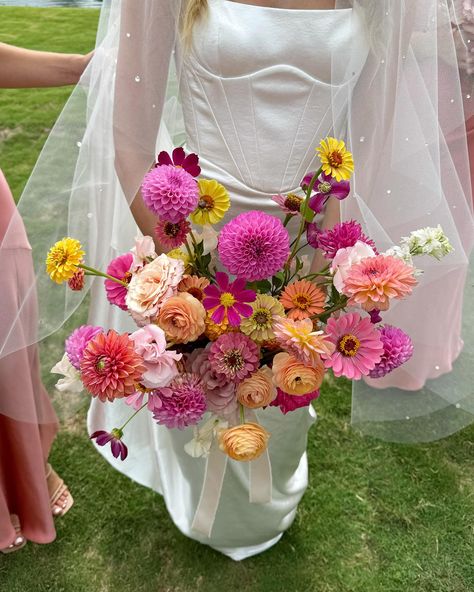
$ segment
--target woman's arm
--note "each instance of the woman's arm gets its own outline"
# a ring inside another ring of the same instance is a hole
[[[92,52],[86,55],[55,53],[30,50],[0,43],[0,88],[16,88],[61,86],[77,83],[83,71],[92,57]]]
[[[320,228],[326,230],[331,228],[336,224],[340,222],[340,202],[332,196],[328,201],[325,208],[324,215]],[[328,265],[328,261],[321,250],[317,249],[312,261],[310,273],[318,273]]]
[[[148,209],[144,202],[140,191],[138,191],[130,206],[132,214],[140,230],[144,236],[149,236],[155,239],[156,216]],[[155,240],[156,246],[158,250],[159,246]],[[160,254],[160,249],[156,252]]]

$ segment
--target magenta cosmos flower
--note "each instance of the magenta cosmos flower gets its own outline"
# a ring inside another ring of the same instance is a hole
[[[358,380],[370,373],[381,360],[384,349],[379,332],[371,322],[369,317],[362,318],[358,313],[349,313],[337,318],[329,318],[326,327],[326,334],[335,346],[335,352],[330,356],[322,355],[326,368],[332,368],[335,376],[344,376],[350,379]]]
[[[412,340],[405,332],[398,328],[390,325],[385,325],[379,331],[384,350],[381,359],[370,372],[369,375],[372,378],[380,378],[391,372],[405,363],[412,357],[414,349]]]
[[[95,431],[90,437],[91,440],[96,440],[96,445],[103,446],[110,443],[112,455],[116,458],[120,458],[122,461],[126,459],[128,455],[128,449],[121,439],[123,437],[123,433],[119,428],[114,428],[110,433],[103,430]]]
[[[119,256],[110,262],[107,268],[107,274],[127,283],[128,284],[132,276],[131,271],[130,272],[133,262],[133,254],[129,252]],[[106,279],[104,283],[107,297],[110,303],[117,306],[123,310],[127,311],[126,301],[127,287],[112,280]]]
[[[326,258],[331,259],[335,257],[338,250],[344,248],[353,247],[359,241],[368,245],[377,253],[375,243],[363,233],[362,226],[353,220],[334,225],[332,229],[323,231],[319,233],[317,238],[318,246],[324,253]]]
[[[344,200],[350,194],[350,182],[346,180],[338,181],[329,175],[323,173],[316,182],[314,186],[315,194],[309,199],[309,207],[317,213],[321,213],[328,199],[332,197],[339,200]]]
[[[240,333],[228,333],[220,336],[210,347],[209,352],[209,361],[212,369],[216,374],[224,376],[227,380],[232,381],[239,382],[252,374],[259,367],[259,347],[248,337]]]
[[[170,250],[180,247],[186,240],[187,235],[190,231],[191,227],[188,221],[184,219],[174,223],[159,219],[158,220],[155,229],[155,234],[160,244],[167,249]]]
[[[165,151],[159,153],[156,166],[171,165],[182,168],[195,178],[202,172],[200,166],[198,165],[199,159],[198,155],[194,153],[187,155],[182,147],[178,147],[173,150],[172,155]]]
[[[221,230],[219,239],[218,250],[221,262],[233,275],[244,278],[248,281],[257,281],[270,277],[282,268],[286,261],[289,254],[289,234],[280,220],[275,217],[259,211],[249,211],[241,214],[226,224]]]
[[[199,200],[199,190],[198,185],[194,178],[184,169],[170,165],[162,165],[151,170],[144,178],[141,188],[143,199],[148,208],[161,219],[169,222],[176,223],[185,218],[196,208]]]
[[[301,396],[295,395],[290,395],[277,388],[277,396],[270,404],[270,406],[278,406],[284,415],[299,408],[308,406],[312,400],[317,399],[320,395],[320,391],[317,390]]]
[[[209,285],[204,290],[205,297],[203,301],[204,307],[208,310],[215,309],[210,319],[215,323],[220,325],[226,318],[231,326],[240,326],[241,317],[247,318],[253,314],[253,309],[248,303],[256,301],[256,294],[253,290],[245,290],[246,280],[239,278],[230,284],[228,275],[222,272],[216,272],[216,284]]]
[[[88,344],[95,336],[103,331],[102,327],[87,325],[83,325],[74,330],[66,340],[65,345],[65,350],[69,360],[74,367],[79,371],[83,357],[84,351]]]
[[[154,419],[160,424],[164,425],[169,428],[174,428],[183,429],[188,426],[198,423],[202,418],[206,410],[206,400],[204,387],[199,376],[191,373],[187,373],[177,377],[172,381],[168,387],[159,390],[161,402],[161,406],[154,411]]]

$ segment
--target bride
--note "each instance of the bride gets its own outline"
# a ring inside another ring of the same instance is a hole
[[[440,224],[456,250],[441,263],[422,260],[420,284],[412,300],[395,307],[383,319],[406,329],[415,342],[415,357],[384,381],[355,384],[353,395],[353,421],[365,431],[387,439],[419,442],[443,437],[472,422],[474,408],[472,390],[472,332],[462,331],[463,293],[473,239],[472,206],[466,141],[457,132],[464,129],[464,113],[452,26],[457,21],[449,0],[272,0],[241,2],[230,0],[104,0],[94,60],[53,131],[19,206],[26,223],[30,222],[38,261],[58,236],[77,236],[86,247],[88,265],[99,267],[132,247],[138,226],[144,234],[153,235],[153,223],[137,191],[157,152],[184,144],[185,150],[199,154],[202,176],[220,181],[231,194],[232,208],[226,219],[251,208],[277,214],[272,194],[298,193],[302,176],[316,168],[315,147],[327,134],[345,139],[355,158],[356,170],[349,200],[329,202],[322,225],[331,226],[340,219],[356,218],[383,251],[414,229]],[[210,533],[193,523],[204,482],[209,483],[205,459],[192,459],[183,448],[193,437],[192,430],[170,430],[153,422],[149,414],[138,415],[125,433],[130,455],[125,462],[115,460],[102,448],[98,448],[119,471],[162,494],[174,524],[185,534],[239,560],[270,548],[291,524],[308,481],[306,446],[308,431],[317,416],[311,406],[283,416],[277,407],[260,411],[258,420],[272,435],[269,448],[273,481],[271,503],[249,503],[249,466],[230,460],[222,483],[213,483],[220,501]],[[38,271],[38,290],[44,294],[42,335],[53,332],[76,308],[85,294],[53,293]],[[108,304],[101,283],[93,283],[89,322],[127,332],[135,328],[131,320]],[[106,406],[94,399],[88,415],[89,431],[117,427],[129,416],[129,408],[120,399]],[[33,221],[40,205],[56,216],[40,234]],[[473,298],[466,294],[464,319],[467,327]],[[456,147],[449,139],[457,133]]]

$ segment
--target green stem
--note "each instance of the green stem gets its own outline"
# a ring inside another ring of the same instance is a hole
[[[128,288],[128,283],[125,282],[117,278],[110,275],[87,266],[83,264],[79,264],[78,267],[83,269],[87,272],[89,272],[88,275],[92,275],[96,276],[103,277],[110,280],[120,284]]]
[[[145,403],[136,411],[135,411],[123,425],[121,428],[119,428],[122,432],[129,422],[141,411],[147,406],[147,403]]]
[[[185,246],[189,256],[191,264],[193,264],[195,260],[195,258],[193,252],[192,252],[187,239],[186,239],[184,243]]]
[[[332,307],[317,315],[313,315],[310,319],[319,319],[320,317],[328,315],[343,309],[346,308],[347,304],[347,299],[338,305]]]

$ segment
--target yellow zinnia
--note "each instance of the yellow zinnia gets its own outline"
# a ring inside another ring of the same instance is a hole
[[[78,269],[79,264],[82,262],[84,254],[81,243],[77,240],[69,237],[67,237],[55,243],[48,253],[46,260],[46,270],[51,279],[55,282],[59,284],[72,278]]]
[[[250,304],[254,312],[250,317],[242,319],[240,327],[241,331],[253,340],[259,343],[270,341],[275,337],[273,330],[274,323],[286,315],[282,304],[272,296],[258,293],[255,301]]]
[[[322,141],[316,151],[318,152],[322,165],[323,172],[333,177],[338,181],[350,179],[351,175],[354,170],[353,155],[346,149],[344,141],[329,137]]]
[[[199,190],[200,196],[197,208],[190,216],[193,223],[201,225],[215,224],[222,220],[230,205],[230,197],[225,187],[214,180],[203,180],[198,181]]]

